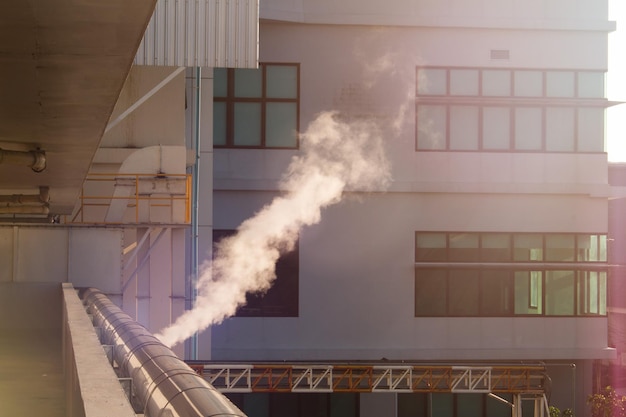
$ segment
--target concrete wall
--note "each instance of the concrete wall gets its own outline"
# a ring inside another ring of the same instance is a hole
[[[118,229],[92,228],[71,228],[59,226],[0,226],[0,244],[2,248],[0,255],[0,282],[46,282],[50,283],[71,282],[76,286],[95,286],[104,291],[116,293],[121,286],[121,269],[122,231]]]
[[[215,359],[371,359],[389,358],[434,359],[538,359],[581,358],[607,355],[607,318],[414,318],[414,231],[419,230],[517,231],[560,232],[570,230],[592,233],[606,232],[606,208],[604,200],[565,195],[559,196],[484,195],[479,198],[469,194],[427,194],[387,193],[356,197],[349,196],[340,204],[324,210],[321,223],[302,230],[299,241],[300,261],[300,313],[298,318],[231,318],[212,330],[212,354]],[[272,198],[273,192],[215,192],[215,223],[218,228],[234,228]]]

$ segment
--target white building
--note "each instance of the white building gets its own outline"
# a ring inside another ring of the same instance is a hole
[[[607,65],[607,34],[615,27],[608,20],[607,2],[477,1],[461,2],[263,2],[260,10],[260,70],[214,70],[213,231],[231,231],[281,193],[277,185],[298,145],[294,137],[277,135],[271,108],[280,96],[287,132],[297,127],[303,133],[320,112],[336,109],[345,120],[374,120],[382,129],[392,177],[389,186],[368,193],[348,192],[342,202],[323,209],[320,223],[301,229],[296,254],[286,256],[297,272],[278,273],[276,286],[260,301],[199,336],[198,358],[222,361],[377,361],[470,364],[545,362],[552,381],[551,404],[584,414],[586,396],[591,392],[594,361],[613,358],[616,352],[608,346],[606,298],[607,284],[608,180],[604,138],[605,76]],[[478,394],[361,394],[354,411],[342,410],[341,415],[381,416],[435,415],[439,416],[492,415],[496,402]],[[276,405],[287,400],[275,393],[240,398],[243,411],[255,410],[260,415],[282,416]],[[311,398],[293,395],[287,415],[306,415]],[[278,94],[272,96],[270,75],[285,74]],[[318,401],[334,405],[333,394]],[[403,123],[397,132],[391,128],[395,121]]]
[[[211,257],[213,241],[230,234],[276,197],[286,195],[281,183],[293,158],[305,154],[303,136],[322,112],[333,111],[341,127],[368,123],[368,135],[381,138],[389,170],[370,163],[371,172],[390,175],[370,184],[348,182],[342,201],[323,207],[319,221],[300,228],[294,251],[282,254],[275,283],[263,298],[251,297],[235,316],[200,332],[177,351],[189,359],[233,363],[313,364],[364,370],[364,384],[374,366],[423,367],[425,374],[440,366],[472,366],[474,370],[543,364],[550,379],[549,404],[585,415],[587,396],[595,387],[597,362],[617,357],[608,340],[607,310],[609,189],[604,137],[605,85],[608,34],[613,28],[606,0],[491,0],[341,1],[299,0],[227,1],[159,2],[112,114],[107,106],[93,126],[92,151],[80,149],[81,166],[61,172],[62,161],[79,161],[75,149],[84,137],[77,131],[66,144],[59,139],[49,145],[50,183],[50,203],[43,204],[61,225],[26,225],[25,209],[2,215],[15,225],[0,226],[3,284],[72,282],[75,286],[97,286],[154,333],[171,323],[195,302],[192,288],[196,269]],[[249,416],[440,417],[509,415],[520,398],[508,392],[496,393],[508,406],[484,392],[434,392],[431,379],[423,392],[411,393],[411,388],[371,392],[357,384],[343,391],[329,385],[323,393],[249,392],[228,394]],[[18,192],[43,184],[28,174]],[[0,183],[8,195],[16,192],[10,180]],[[90,170],[77,199],[78,188],[88,165]],[[337,148],[323,154],[335,160],[339,157]],[[121,88],[124,72],[119,69],[115,85]],[[341,145],[355,139],[349,134],[339,137]],[[523,415],[534,412],[530,401]]]

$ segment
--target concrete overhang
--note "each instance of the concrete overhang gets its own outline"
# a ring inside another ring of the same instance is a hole
[[[38,194],[40,187],[49,187],[49,209],[51,214],[70,214],[74,206],[91,163],[155,6],[157,0],[8,0],[3,2],[0,18],[0,149],[14,151],[32,151],[38,149],[45,152],[46,168],[41,172],[36,172],[28,166],[0,163],[0,195],[25,194]]]

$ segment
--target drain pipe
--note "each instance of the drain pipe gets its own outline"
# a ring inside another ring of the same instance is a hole
[[[198,203],[200,159],[200,135],[201,123],[200,119],[201,113],[201,67],[195,67],[195,87],[196,91],[195,100],[195,134],[194,138],[195,156],[195,162],[193,167],[192,184],[191,243],[191,276],[189,288],[191,309],[195,307],[197,295],[197,288],[199,269],[199,252],[198,248],[199,232],[199,221],[198,217],[199,209]],[[198,335],[196,331],[190,339],[190,359],[194,360],[198,359]]]
[[[19,151],[7,150],[0,148],[0,164],[7,163],[5,164],[21,165],[25,165],[29,167],[35,172],[43,172],[46,168],[46,156],[44,151],[38,149],[29,151]]]

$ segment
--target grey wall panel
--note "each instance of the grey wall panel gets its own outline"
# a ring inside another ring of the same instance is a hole
[[[95,287],[106,293],[121,293],[121,256],[123,240],[123,233],[121,229],[83,228],[69,228],[70,239],[69,277],[74,287]]]
[[[14,275],[14,282],[67,282],[68,236],[65,228],[22,227],[14,237],[14,243],[17,253],[14,257],[15,266]]]
[[[159,0],[136,55],[135,64],[140,65],[222,67],[256,68],[258,64],[258,24],[259,4],[258,0]]]
[[[0,282],[9,282],[13,280],[13,258],[14,254],[13,245],[13,238],[14,230],[11,226],[6,228],[0,228]]]

